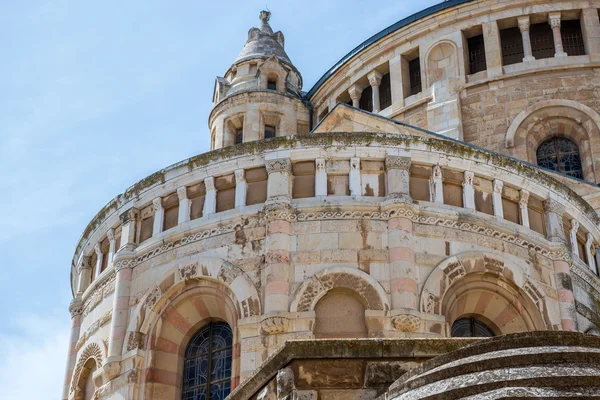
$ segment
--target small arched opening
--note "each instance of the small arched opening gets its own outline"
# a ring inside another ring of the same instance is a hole
[[[365,306],[360,298],[356,293],[349,289],[343,288],[336,288],[327,292],[317,303],[315,307],[316,321],[314,332],[315,338],[348,338],[367,337],[368,330],[365,320]]]

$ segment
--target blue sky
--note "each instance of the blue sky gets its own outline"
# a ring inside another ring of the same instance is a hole
[[[228,2],[131,0],[125,1],[38,0],[14,1],[0,1],[0,167],[3,175],[0,181],[0,285],[2,322],[0,326],[0,391],[3,399],[55,399],[60,397],[65,365],[70,318],[67,308],[70,300],[69,270],[74,248],[87,223],[104,204],[138,180],[170,164],[209,150],[208,121],[215,75],[222,75],[243,47],[250,27],[258,25],[258,12],[265,7],[264,1],[245,0]],[[304,77],[304,90],[308,90],[328,68],[359,43],[394,22],[440,1],[381,0],[375,3],[364,1],[278,1],[268,2],[273,30],[283,30],[288,55]]]

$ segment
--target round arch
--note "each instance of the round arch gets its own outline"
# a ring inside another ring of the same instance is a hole
[[[455,77],[460,75],[460,69],[457,56],[458,52],[458,47],[454,41],[446,39],[444,39],[432,45],[427,51],[425,57],[425,67],[426,87],[430,87],[435,82]],[[449,62],[445,62],[448,58]]]
[[[102,364],[106,354],[106,349],[104,345],[94,341],[88,344],[81,353],[78,358],[78,361],[74,369],[71,381],[70,393],[72,393],[82,389],[82,384],[85,384],[86,374],[86,367],[90,362],[94,362],[97,370],[102,369]]]
[[[491,304],[487,314],[482,316],[494,323],[496,333],[504,333],[521,330],[541,330],[548,329],[552,326],[543,293],[534,281],[529,278],[521,266],[501,255],[489,252],[464,252],[448,258],[441,262],[432,272],[427,279],[422,290],[420,300],[420,311],[429,314],[444,315],[449,323],[462,315],[473,314],[480,314]]]
[[[366,306],[367,310],[381,310],[388,311],[390,308],[388,297],[384,289],[374,278],[357,268],[339,267],[334,267],[323,270],[316,274],[310,279],[304,282],[297,291],[292,301],[290,308],[290,312],[302,312],[314,310],[317,302],[330,290],[336,288],[342,288],[349,289],[357,293]]]

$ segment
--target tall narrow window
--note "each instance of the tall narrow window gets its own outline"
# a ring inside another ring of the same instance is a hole
[[[478,72],[483,71],[487,69],[486,63],[485,52],[484,39],[483,35],[478,35],[468,39],[469,63],[469,69],[471,74],[474,74]]]
[[[211,322],[195,334],[186,348],[183,375],[182,400],[197,400],[201,399],[222,400],[229,394],[231,389],[230,384],[232,369],[232,352],[233,336],[231,328],[225,323],[219,322]]]
[[[359,107],[364,110],[371,112],[373,109],[372,92],[372,88],[371,86],[367,86],[363,91],[361,95],[359,103]]]
[[[570,56],[585,55],[585,47],[582,34],[581,25],[579,20],[569,20],[561,22],[561,33],[563,44],[564,51]]]
[[[524,54],[522,34],[517,26],[513,28],[503,29],[500,31],[503,65],[509,65],[523,62]]]
[[[537,59],[549,58],[554,57],[555,52],[555,48],[552,29],[549,23],[545,22],[544,23],[532,24],[530,27],[530,35],[532,51],[533,56]]]
[[[453,323],[451,330],[451,337],[491,337],[495,336],[492,330],[488,327],[482,322],[474,318],[460,318]]]
[[[422,91],[420,65],[420,61],[419,57],[409,61],[409,66],[410,88],[410,94],[413,95],[418,93]]]
[[[243,130],[242,128],[238,128],[235,132],[235,144],[239,144],[243,143]]]
[[[383,110],[390,106],[392,102],[390,74],[388,73],[384,75],[383,74],[379,88],[380,98],[380,106],[381,110]]]
[[[542,143],[538,148],[536,153],[537,157],[537,164],[541,167],[557,171],[576,178],[583,179],[582,167],[579,150],[576,143],[566,138],[554,137]]]
[[[269,125],[265,125],[264,136],[265,139],[272,138],[276,137],[276,127],[274,126]]]

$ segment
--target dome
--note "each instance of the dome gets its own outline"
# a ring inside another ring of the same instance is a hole
[[[274,56],[287,64],[292,65],[292,63],[284,49],[284,38],[283,33],[279,31],[274,33],[268,22],[271,14],[269,11],[261,11],[260,16],[261,23],[259,28],[254,27],[249,30],[247,42],[239,55],[234,62],[234,65],[247,60],[253,59],[268,58]]]

